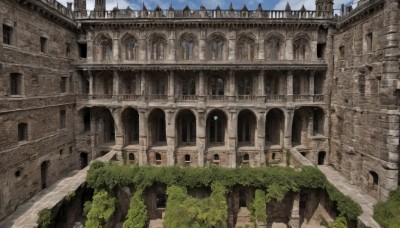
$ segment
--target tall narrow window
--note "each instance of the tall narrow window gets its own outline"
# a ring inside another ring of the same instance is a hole
[[[66,110],[60,110],[60,129],[64,129],[66,126]]]
[[[13,31],[12,27],[8,26],[4,24],[3,25],[3,43],[6,44],[11,45],[12,43],[12,39]]]
[[[193,115],[186,115],[182,117],[181,124],[181,139],[183,143],[191,143],[196,141],[196,124],[195,119]]]
[[[238,40],[237,49],[237,58],[240,60],[248,60],[252,61],[254,59],[255,51],[254,49],[255,45],[254,40],[251,39],[247,37],[243,37]]]
[[[18,126],[18,141],[27,141],[28,137],[27,130],[27,123],[19,123]]]
[[[79,57],[85,59],[87,58],[87,44],[85,43],[79,43],[78,46],[79,53]]]
[[[189,40],[184,40],[181,45],[182,51],[182,59],[185,60],[192,60],[193,58],[193,50],[194,46],[193,41]]]
[[[137,58],[137,42],[135,38],[131,37],[129,37],[129,38],[125,40],[125,59],[128,60],[136,60]]]
[[[195,83],[195,79],[191,77],[183,77],[181,82],[182,88],[182,95],[195,95],[196,93]]]
[[[225,135],[226,119],[224,115],[219,111],[217,111],[209,116],[207,125],[208,123],[209,129],[208,128],[209,142],[211,143],[223,143],[224,141]]]
[[[16,73],[12,73],[11,75],[10,73],[10,94],[13,95],[22,95],[22,78],[21,74]]]
[[[238,95],[251,95],[251,78],[249,77],[240,77],[238,80]]]
[[[340,59],[343,59],[345,56],[345,49],[344,45],[341,45],[339,48],[339,55]]]
[[[60,92],[62,93],[66,93],[67,91],[67,79],[69,78],[65,77],[61,77],[60,80]]]
[[[215,95],[222,96],[224,95],[224,80],[220,77],[215,76],[210,78],[210,91],[211,95]]]
[[[223,56],[223,51],[224,41],[222,38],[218,37],[211,41],[210,46],[210,59],[213,60],[218,60],[216,61],[222,60]]]
[[[43,53],[47,53],[48,51],[48,42],[47,38],[43,37],[40,37],[40,51]]]
[[[373,39],[373,33],[368,33],[366,36],[367,51],[370,52],[371,52],[373,48],[372,49]]]
[[[164,40],[160,38],[153,40],[152,45],[152,59],[155,60],[163,60],[164,58]]]
[[[69,58],[71,57],[71,47],[69,46],[72,46],[68,43],[66,43],[66,57]]]
[[[321,43],[317,44],[317,58],[323,59],[325,54],[325,50],[326,44],[324,43]]]
[[[267,47],[269,47],[269,50],[266,51],[268,52],[269,51],[270,59],[272,61],[280,60],[281,50],[281,42],[279,38],[275,36],[273,36],[267,40]]]

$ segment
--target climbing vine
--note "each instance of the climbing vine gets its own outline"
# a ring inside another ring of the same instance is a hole
[[[339,215],[335,220],[333,224],[330,226],[328,227],[331,228],[347,228],[348,226],[347,227],[347,222],[346,218],[342,215]]]
[[[253,201],[251,210],[252,220],[255,222],[266,223],[267,221],[266,206],[266,202],[267,200],[265,191],[258,189],[255,192],[255,196],[254,201]]]
[[[101,190],[97,191],[96,191],[93,197],[93,201],[90,203],[85,203],[85,207],[84,212],[87,212],[87,220],[85,224],[85,228],[100,228],[104,226],[111,218],[114,213],[116,206],[116,198],[112,197],[110,197],[106,190]]]
[[[128,212],[127,217],[123,225],[123,228],[141,228],[145,227],[147,219],[147,209],[145,204],[143,200],[143,190],[139,189],[134,194],[131,198],[130,207],[129,211]]]
[[[212,166],[213,167],[199,168],[165,167],[155,167],[149,166],[141,167],[134,165],[119,165],[114,163],[110,163],[106,165],[100,162],[94,162],[89,171],[87,177],[87,182],[90,187],[94,189],[104,189],[110,192],[117,186],[135,186],[136,189],[145,189],[156,183],[164,184],[168,186],[178,186],[186,188],[207,187],[217,182],[229,189],[236,185],[249,186],[259,189],[267,189],[267,198],[281,200],[289,192],[297,192],[303,189],[325,189],[330,199],[336,203],[338,211],[349,219],[354,220],[362,213],[361,207],[348,197],[344,195],[328,182],[325,176],[317,168],[311,167],[303,167],[300,171],[289,167],[276,167],[242,168],[230,169]]]

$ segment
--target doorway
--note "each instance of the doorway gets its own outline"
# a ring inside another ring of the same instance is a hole
[[[44,161],[43,163],[42,161],[41,168],[41,188],[42,190],[46,188],[47,186],[47,179],[48,165],[49,161]]]
[[[325,151],[322,151],[318,153],[318,165],[324,165],[325,161],[326,153]]]
[[[80,167],[81,169],[85,168],[88,164],[88,154],[84,152],[81,152],[80,155],[80,162],[81,166]]]

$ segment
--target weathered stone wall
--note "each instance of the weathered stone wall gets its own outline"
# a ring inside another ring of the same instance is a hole
[[[44,16],[32,6],[20,4],[16,1],[6,0],[0,2],[0,22],[12,28],[12,39],[10,45],[1,43],[0,48],[0,74],[0,133],[0,219],[12,212],[18,205],[32,197],[36,193],[41,190],[44,182],[47,187],[71,171],[79,167],[78,160],[79,156],[75,149],[74,140],[74,104],[75,100],[73,87],[74,69],[71,64],[74,59],[67,58],[67,43],[70,43],[70,56],[76,56],[75,39],[75,32],[65,27],[72,27],[50,18],[51,14]],[[17,95],[10,95],[10,73],[19,73],[21,77],[21,93]],[[27,123],[27,140],[18,141],[18,123]],[[40,52],[40,37],[47,38],[47,53]],[[64,129],[60,127],[60,109],[66,110],[66,120]],[[60,85],[61,77],[66,77],[66,92],[61,94]],[[41,176],[41,164],[46,161],[47,170]],[[52,9],[46,7],[43,12]],[[0,38],[4,32],[0,29]]]
[[[353,22],[342,21],[334,37],[334,72],[332,80],[331,119],[332,124],[331,131],[331,162],[337,168],[355,184],[362,186],[372,194],[383,199],[388,197],[388,191],[397,187],[398,159],[398,109],[395,102],[395,83],[398,76],[398,59],[390,60],[399,53],[398,44],[393,44],[391,40],[398,38],[397,31],[393,27],[398,25],[398,4],[388,0],[383,6],[383,1],[373,1],[382,3],[375,6],[375,10],[368,13],[364,16]],[[361,6],[366,12],[373,2]],[[378,174],[378,179],[374,178],[374,173]]]

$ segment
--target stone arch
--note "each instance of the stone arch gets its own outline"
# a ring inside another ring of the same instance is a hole
[[[150,55],[150,59],[153,60],[162,60],[166,59],[166,57],[168,42],[167,36],[163,33],[153,33],[149,35],[148,40],[148,52]]]
[[[293,40],[293,59],[299,61],[310,61],[311,59],[311,43],[310,45],[311,40],[309,36],[307,34],[299,33],[298,35],[297,33]]]
[[[376,191],[377,193],[379,186],[379,177],[378,173],[372,170],[371,169],[368,173],[368,188],[373,191]]]
[[[97,133],[97,139],[96,141],[98,145],[99,145],[103,143],[110,143],[115,142],[115,137],[116,133],[115,132],[116,130],[115,121],[111,112],[109,109],[103,106],[97,106],[92,108],[92,118],[94,118],[96,124],[95,125],[95,130]]]
[[[110,71],[102,71],[94,73],[95,74],[93,82],[94,85],[93,86],[94,94],[97,95],[112,95],[113,93],[113,83],[114,85],[113,78],[113,73]]]
[[[122,60],[123,59],[129,61],[138,60],[138,51],[139,49],[138,44],[138,40],[136,36],[128,32],[124,34],[121,39],[121,52],[123,56]]]
[[[299,107],[301,108],[295,110],[294,113],[292,124],[292,145],[301,145],[307,137],[308,133],[308,128],[309,118],[311,115],[310,108],[308,107]]]
[[[255,40],[256,40],[254,35],[250,33],[242,33],[238,36],[236,44],[236,57],[238,60],[249,61],[253,61],[256,57],[256,44]]]
[[[214,109],[208,113],[206,120],[207,120],[206,124],[206,128],[207,142],[211,145],[222,144],[223,146],[227,142],[226,138],[228,137],[227,131],[228,127],[228,120],[227,116],[225,112],[219,109]]]
[[[197,59],[198,53],[198,40],[197,36],[193,33],[189,32],[185,32],[180,35],[179,40],[179,51],[177,51],[177,58],[181,60],[193,60]]]
[[[244,109],[238,113],[237,124],[237,130],[238,144],[241,145],[247,145],[254,146],[255,144],[256,135],[257,129],[257,115],[252,111],[248,109]]]
[[[326,155],[327,155],[325,151],[321,151],[319,152],[318,153],[318,165],[325,165]]]
[[[139,144],[139,131],[139,112],[135,109],[131,107],[128,107],[123,110],[121,115],[123,130],[124,139],[124,143],[125,145],[132,144]]]
[[[325,113],[324,110],[322,108],[318,107],[313,107],[313,135],[324,135]]]
[[[162,109],[158,108],[155,108],[149,112],[148,119],[148,133],[149,141],[151,145],[166,145],[166,118],[165,113]]]
[[[284,111],[278,108],[273,108],[268,111],[266,115],[265,128],[265,140],[267,145],[283,145],[284,141],[284,136],[285,136],[284,132],[285,126],[285,115]]]
[[[91,128],[91,108],[87,107],[82,107],[84,108],[79,109],[77,113],[78,113],[78,121],[77,125],[78,125],[77,129],[80,129],[80,133],[86,133],[90,132]]]
[[[268,34],[265,38],[265,59],[268,61],[274,61],[283,60],[284,58],[286,46],[285,42],[285,38],[281,33],[275,32],[273,32]]]
[[[228,44],[228,40],[224,34],[219,32],[214,32],[207,37],[207,55],[209,60],[216,61],[220,61],[228,59],[228,53],[229,49]]]
[[[101,33],[97,35],[94,40],[94,56],[96,61],[108,61],[112,60],[112,38],[109,34],[105,33]]]
[[[196,128],[197,128],[196,123],[196,115],[189,109],[181,109],[176,115],[176,119],[175,123],[177,139],[177,145],[195,145],[196,141],[196,133],[197,135]]]

